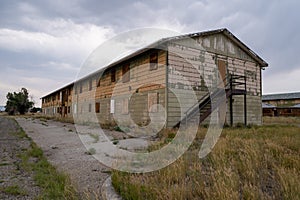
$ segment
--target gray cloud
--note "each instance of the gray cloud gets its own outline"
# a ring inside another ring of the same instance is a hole
[[[227,1],[215,0],[211,1],[205,0],[200,1],[190,0],[182,1],[178,0],[168,1],[155,0],[151,1],[123,1],[71,0],[49,0],[41,1],[37,0],[25,1],[11,0],[1,2],[0,13],[0,65],[2,72],[0,76],[0,105],[5,104],[5,94],[12,88],[18,88],[24,85],[29,84],[35,96],[39,96],[41,92],[51,91],[75,78],[76,71],[84,61],[91,51],[97,47],[100,43],[120,32],[141,27],[154,27],[167,28],[186,33],[226,27],[269,63],[270,67],[264,72],[264,92],[275,92],[279,89],[276,80],[282,73],[287,80],[281,80],[280,92],[294,90],[299,84],[299,72],[300,58],[297,54],[300,50],[300,37],[298,33],[300,28],[298,9],[300,5],[300,1],[294,0],[281,1],[273,0],[263,1],[259,0],[239,1],[233,0]],[[24,77],[17,83],[12,82],[14,76]],[[41,78],[47,80],[45,85],[41,85]]]

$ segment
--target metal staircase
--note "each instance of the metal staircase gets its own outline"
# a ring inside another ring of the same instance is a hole
[[[233,124],[233,95],[244,95],[244,124],[247,125],[246,94],[246,77],[244,76],[229,74],[218,87],[217,87],[212,91],[210,91],[203,96],[203,97],[199,99],[197,103],[192,106],[186,111],[184,117],[173,127],[178,127],[183,124],[187,126],[191,122],[195,116],[200,114],[199,123],[201,123],[208,117],[209,117],[212,112],[224,103],[222,100],[225,94],[227,102],[229,99],[230,105],[230,121],[231,127]],[[225,82],[227,82],[223,88],[220,87]]]

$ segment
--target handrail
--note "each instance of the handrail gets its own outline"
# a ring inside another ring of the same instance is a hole
[[[225,80],[227,80],[229,76],[229,82],[227,82],[224,86],[225,90],[229,85],[230,87],[229,89],[232,90],[233,88],[231,87],[240,85],[246,85],[245,76],[239,75],[230,74],[224,78],[217,86],[213,91],[213,92],[208,91],[205,95],[200,98],[195,104],[185,111],[185,119],[189,115],[191,110],[193,110],[204,100],[210,96],[216,92],[214,91],[218,91],[219,88],[217,87],[220,86],[222,84],[224,84]],[[241,79],[245,80],[243,82],[233,81],[234,80],[239,80]],[[203,105],[204,106],[208,104]]]
[[[183,113],[187,114],[191,109],[194,109],[197,104],[198,106],[200,102],[205,99],[212,94],[209,93],[211,92],[209,91],[196,102],[198,103],[196,103]],[[220,82],[217,86],[217,87],[212,93],[216,90],[217,90],[218,86],[221,86],[219,85],[224,84],[225,80],[227,80],[228,77],[227,76],[221,81],[223,82]],[[224,87],[226,87],[225,85]]]

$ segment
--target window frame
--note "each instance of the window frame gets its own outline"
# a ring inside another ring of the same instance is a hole
[[[153,52],[155,53],[150,54],[149,59],[149,65],[150,63],[149,69],[150,71],[155,70],[159,69],[158,68],[158,52]]]
[[[122,68],[122,82],[125,83],[129,82],[130,80],[130,63],[127,63],[123,65]]]

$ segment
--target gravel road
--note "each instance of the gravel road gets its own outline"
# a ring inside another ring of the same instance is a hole
[[[110,169],[102,164],[91,155],[89,155],[88,151],[84,146],[78,134],[88,134],[76,130],[73,124],[49,120],[43,120],[31,118],[16,118],[17,121],[24,130],[43,151],[49,162],[53,165],[57,167],[57,169],[66,173],[70,176],[72,182],[79,192],[84,197],[88,197],[97,199],[101,199],[101,192],[105,192],[110,199],[120,199],[115,193],[114,195],[112,188],[107,188],[103,191],[101,191],[102,185],[110,187],[106,180],[110,175]],[[145,149],[149,144],[146,139],[138,138],[131,138],[124,133],[117,131],[105,130],[105,135],[112,141],[118,140],[118,144],[115,145],[122,149],[135,150]],[[91,133],[98,131],[92,128],[87,126],[82,129]],[[93,139],[99,140],[101,146],[101,137]]]
[[[33,178],[33,173],[25,170],[21,167],[21,159],[17,156],[27,150],[30,146],[30,142],[28,138],[22,138],[17,136],[16,132],[20,131],[20,127],[18,125],[13,119],[0,116],[0,199],[8,199],[6,200],[15,199],[33,199],[37,197],[40,192],[40,187],[36,186]]]

